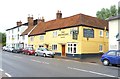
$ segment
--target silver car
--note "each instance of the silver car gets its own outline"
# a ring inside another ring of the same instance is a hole
[[[35,52],[35,56],[39,56],[38,55],[45,57],[50,57],[54,58],[55,53],[51,51],[46,48],[42,47],[38,48]]]

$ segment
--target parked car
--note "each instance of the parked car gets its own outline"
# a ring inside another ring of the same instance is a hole
[[[10,52],[12,52],[14,48],[15,47],[8,47],[7,51]]]
[[[54,58],[55,53],[51,51],[46,48],[42,47],[39,47],[35,52],[35,56],[41,55],[40,56],[46,57],[46,56]]]
[[[22,53],[22,48],[14,48],[12,52],[15,53]]]
[[[28,47],[24,49],[22,49],[22,51],[24,54],[33,55],[35,54],[35,49],[34,51],[33,47]]]
[[[101,60],[101,61],[103,64],[103,65],[107,66],[111,64],[114,65],[120,65],[120,50],[111,50],[102,55]]]
[[[7,46],[3,46],[2,49],[3,51],[7,51],[9,47]]]

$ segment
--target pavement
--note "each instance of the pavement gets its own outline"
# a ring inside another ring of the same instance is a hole
[[[36,56],[20,54],[12,53],[4,51],[0,52],[0,61],[2,65],[0,67],[0,72],[2,72],[2,77],[33,77],[109,77],[113,78],[118,77],[119,71],[120,73],[120,68],[111,66],[104,66],[101,64],[96,63],[82,62],[68,59],[56,58],[51,58],[47,57],[45,58],[40,56]]]

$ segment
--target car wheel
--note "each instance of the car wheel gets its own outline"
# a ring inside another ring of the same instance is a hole
[[[30,53],[26,53],[29,55],[30,55]]]
[[[43,57],[46,57],[46,54],[44,52]]]
[[[51,58],[54,58],[54,55],[51,55]]]
[[[35,56],[38,56],[37,52],[36,54],[35,52]]]
[[[110,64],[109,60],[105,59],[104,61],[103,59],[103,65],[108,66]]]

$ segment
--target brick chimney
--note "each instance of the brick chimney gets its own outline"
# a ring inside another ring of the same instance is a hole
[[[56,13],[56,19],[58,19],[62,18],[62,14],[61,11],[57,10],[59,11]]]
[[[20,21],[18,21],[16,22],[17,26],[18,26],[22,25],[22,22]]]
[[[28,16],[28,26],[33,26],[34,23],[33,18],[33,14],[32,16]]]
[[[39,20],[39,17],[37,23],[41,22],[45,22],[45,21],[44,17],[40,18]]]

